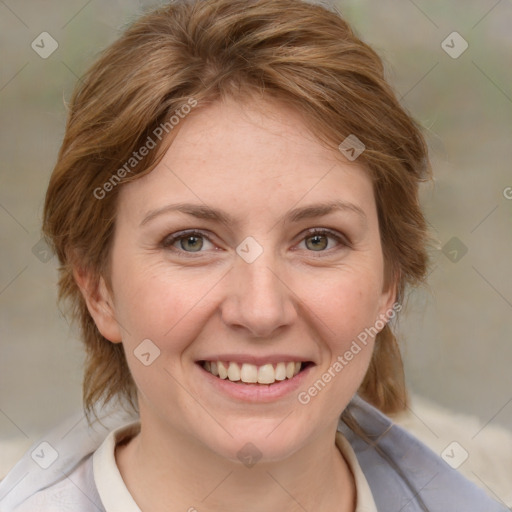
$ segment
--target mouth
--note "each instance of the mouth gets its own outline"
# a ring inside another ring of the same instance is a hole
[[[196,363],[207,372],[221,380],[226,380],[236,384],[255,385],[264,385],[267,387],[286,381],[291,380],[315,364],[311,361],[283,361],[275,363],[266,363],[262,365],[257,365],[249,363],[240,363],[233,361],[211,361],[201,360]]]

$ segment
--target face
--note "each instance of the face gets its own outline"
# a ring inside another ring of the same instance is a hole
[[[366,329],[384,326],[378,319],[389,311],[395,295],[384,289],[384,268],[376,207],[371,180],[362,166],[319,144],[296,113],[276,103],[225,101],[192,112],[179,127],[179,132],[162,161],[151,173],[124,186],[120,192],[111,260],[111,293],[101,286],[108,314],[90,308],[103,335],[114,342],[122,342],[138,391],[142,424],[189,441],[223,457],[235,460],[241,447],[251,441],[267,460],[275,460],[288,456],[328,432],[332,437],[339,416],[363,380],[371,357],[374,338],[354,344]]]

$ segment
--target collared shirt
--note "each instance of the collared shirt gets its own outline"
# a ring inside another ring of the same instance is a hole
[[[460,510],[466,512],[509,512],[505,505],[492,499],[481,489],[464,477],[424,444],[356,394],[348,405],[346,412],[358,426],[357,432],[353,430],[340,417],[336,437],[336,442],[354,475],[357,491],[357,512],[444,512]],[[115,402],[102,408],[101,421],[88,425],[81,413],[60,424],[35,443],[0,483],[0,512],[105,512],[103,500],[107,502],[108,512],[129,512],[128,508],[118,502],[110,503],[105,495],[124,487],[125,497],[129,495],[115,463],[114,448],[125,428],[138,420],[136,414],[127,412]],[[136,505],[130,495],[132,509]]]
[[[112,431],[94,454],[93,461],[94,480],[105,512],[141,512],[126,486],[123,480],[115,461],[115,447],[118,443],[125,442],[140,431],[140,423],[137,421]],[[341,432],[337,431],[336,436],[336,445],[344,457],[355,479],[357,502],[355,512],[378,512],[371,491],[352,448]]]

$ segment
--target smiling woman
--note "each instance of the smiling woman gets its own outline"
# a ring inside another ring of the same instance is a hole
[[[3,481],[3,511],[67,510],[138,511],[304,510],[357,512],[388,511],[504,510],[384,415],[405,409],[408,404],[399,349],[390,323],[400,310],[406,287],[420,284],[426,276],[428,233],[418,199],[418,185],[430,175],[424,138],[383,78],[382,63],[374,51],[357,38],[340,15],[322,6],[295,0],[177,0],[141,18],[108,48],[80,82],[71,101],[66,133],[47,193],[43,228],[60,261],[60,294],[81,326],[88,357],[84,381],[84,402],[89,422],[59,447],[43,445],[41,459],[52,449],[61,455],[45,466],[52,471],[32,477],[11,493],[21,465]],[[131,411],[130,421],[120,414],[123,406]],[[102,416],[103,428],[93,419]]]

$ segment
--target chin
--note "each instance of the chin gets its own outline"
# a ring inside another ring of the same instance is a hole
[[[298,424],[288,424],[283,415],[278,421],[274,420],[259,421],[249,420],[223,424],[224,428],[234,436],[232,437],[222,430],[222,434],[217,428],[218,435],[210,436],[204,440],[207,446],[221,457],[236,463],[240,463],[249,466],[255,463],[273,462],[286,459],[306,444],[308,436],[306,433],[299,435],[289,430],[291,425],[295,430]]]

